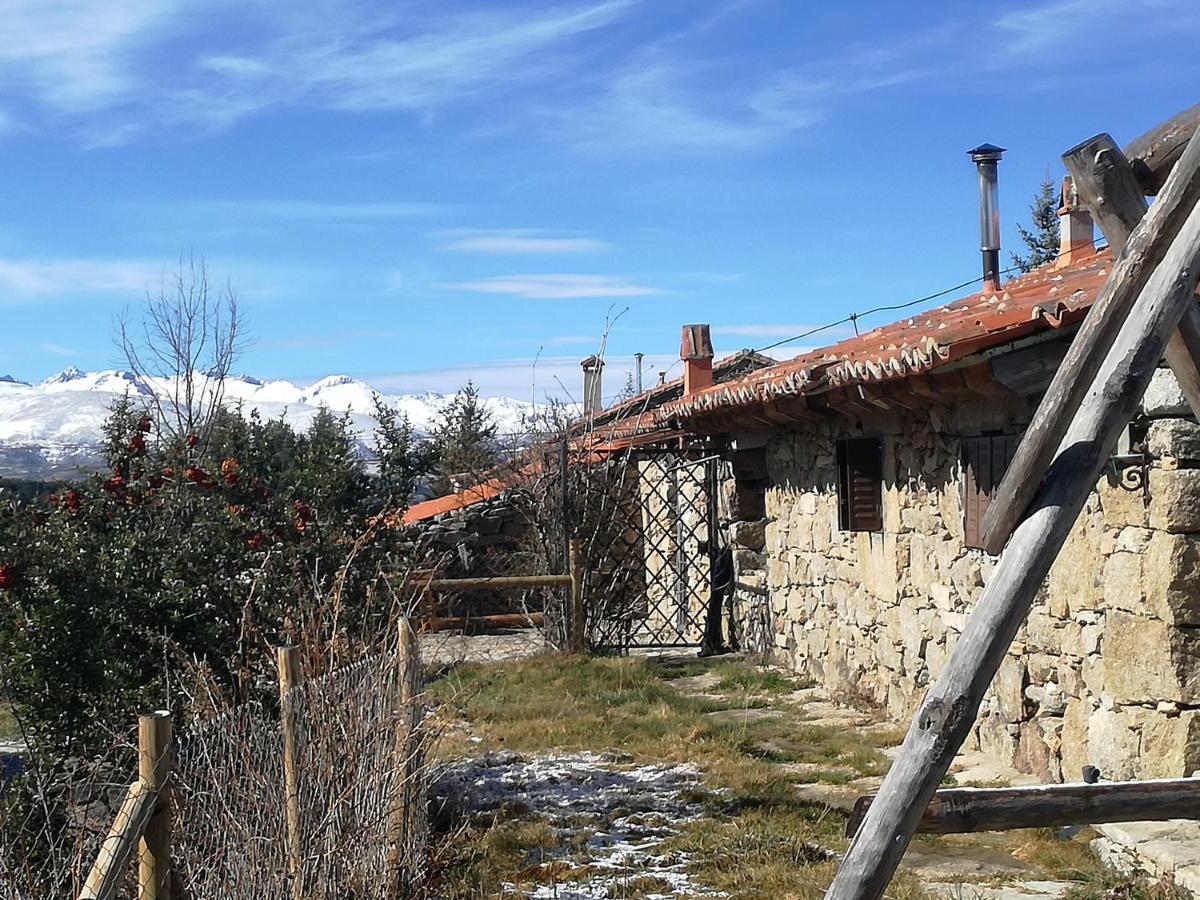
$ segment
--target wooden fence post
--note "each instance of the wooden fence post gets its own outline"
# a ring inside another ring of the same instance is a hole
[[[974,722],[984,694],[1116,444],[1120,433],[1135,411],[1170,338],[1193,299],[1200,276],[1200,208],[1193,197],[1192,208],[1138,296],[1072,420],[1030,511],[1013,535],[939,677],[918,708],[904,742],[825,896],[829,900],[875,900],[883,893],[940,782]],[[1200,140],[1189,145],[1155,206],[1183,184],[1192,182],[1200,168]],[[1109,278],[1119,278],[1119,268]]]
[[[583,653],[586,649],[586,612],[583,594],[582,550],[581,541],[577,538],[572,538],[569,545],[569,572],[571,580],[570,591],[570,648],[572,652]]]
[[[425,787],[422,777],[423,743],[420,727],[421,714],[418,702],[422,673],[416,636],[409,619],[403,617],[399,622],[397,641],[397,664],[400,682],[396,698],[396,731],[394,739],[393,765],[396,779],[389,813],[387,858],[388,896],[395,899],[407,896],[418,873],[412,848],[424,841]]]
[[[277,648],[277,665],[279,682],[286,825],[287,839],[288,867],[293,899],[303,900],[302,853],[300,822],[296,723],[294,706],[297,699],[291,692],[304,681],[297,646],[288,646]]]
[[[139,842],[138,900],[171,900],[171,773],[174,762],[172,723],[170,712],[158,711],[138,717],[138,735],[139,780],[154,797],[154,807]]]

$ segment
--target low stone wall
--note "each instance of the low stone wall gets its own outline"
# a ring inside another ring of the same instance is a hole
[[[738,582],[764,582],[763,600],[742,591],[738,600],[748,634],[764,616],[776,655],[843,698],[880,705],[899,722],[907,719],[945,662],[994,565],[994,558],[963,544],[961,437],[996,429],[1013,431],[1027,421],[1031,408],[1022,401],[992,402],[884,415],[855,431],[832,424],[774,433],[766,445],[765,525],[750,519],[732,526],[742,565]],[[1106,779],[1182,776],[1200,767],[1200,429],[1183,417],[1182,399],[1164,370],[1146,399],[1145,443],[1151,455],[1146,491],[1121,487],[1116,472],[1098,482],[987,696],[971,742],[1000,760],[1050,781],[1077,780],[1083,764],[1098,765]],[[834,441],[864,433],[884,435],[884,530],[880,533],[839,532]],[[754,573],[765,562],[765,577]]]

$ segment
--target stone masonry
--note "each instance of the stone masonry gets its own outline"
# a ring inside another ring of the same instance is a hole
[[[765,447],[764,509],[737,495],[738,483],[726,483],[728,500],[751,510],[731,524],[739,582],[752,590],[738,597],[746,634],[765,629],[773,638],[772,652],[843,699],[880,705],[897,721],[906,721],[949,654],[996,561],[963,541],[961,437],[1022,428],[1033,408],[1016,398],[881,415],[854,428],[850,419],[772,433]],[[988,694],[970,743],[1000,760],[1048,781],[1079,780],[1082,765],[1097,765],[1106,779],[1184,776],[1200,767],[1200,429],[1191,419],[1168,371],[1160,370],[1144,402],[1145,419],[1137,429],[1148,452],[1147,489],[1121,487],[1118,466],[1097,484]],[[881,533],[839,532],[834,441],[862,434],[884,436],[884,529]]]

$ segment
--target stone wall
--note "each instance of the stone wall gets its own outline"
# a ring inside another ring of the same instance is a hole
[[[961,438],[994,430],[1015,431],[1027,421],[1032,408],[1025,401],[991,401],[880,416],[853,428],[850,420],[772,433],[766,446],[765,528],[750,517],[733,527],[743,560],[738,582],[756,579],[755,569],[765,562],[765,600],[738,594],[747,633],[763,618],[777,655],[844,698],[881,705],[898,721],[908,720],[932,678],[937,677],[996,560],[965,545],[963,536]],[[1146,491],[1121,488],[1116,470],[1097,484],[985,700],[971,742],[993,756],[1048,780],[1077,780],[1084,763],[1097,765],[1106,779],[1181,776],[1200,766],[1200,427],[1179,416],[1186,411],[1168,372],[1160,371],[1145,403],[1144,442],[1151,454]],[[864,434],[884,436],[884,530],[880,533],[846,533],[838,529],[834,440]]]

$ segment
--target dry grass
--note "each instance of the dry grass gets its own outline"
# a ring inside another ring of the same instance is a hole
[[[528,752],[610,750],[633,762],[692,762],[703,769],[709,790],[696,792],[711,817],[685,829],[663,848],[693,855],[697,881],[740,898],[819,897],[832,872],[823,848],[842,849],[844,816],[796,796],[795,784],[802,779],[776,763],[780,759],[850,767],[867,774],[882,771],[884,760],[867,738],[851,730],[836,730],[780,719],[713,718],[709,713],[760,707],[764,692],[779,697],[797,686],[792,680],[747,664],[724,662],[711,667],[719,679],[720,699],[687,695],[670,686],[669,679],[696,671],[658,668],[642,660],[550,656],[521,662],[450,670],[429,687],[448,715],[469,721],[471,730],[448,734],[437,752],[446,757],[470,756],[498,748]],[[448,897],[493,896],[503,881],[549,883],[564,877],[565,866],[545,859],[546,825],[533,816],[470,824],[453,841],[456,847],[439,893]],[[620,888],[632,899],[654,891],[657,886],[634,877]],[[918,895],[901,879],[895,896],[904,900]]]

